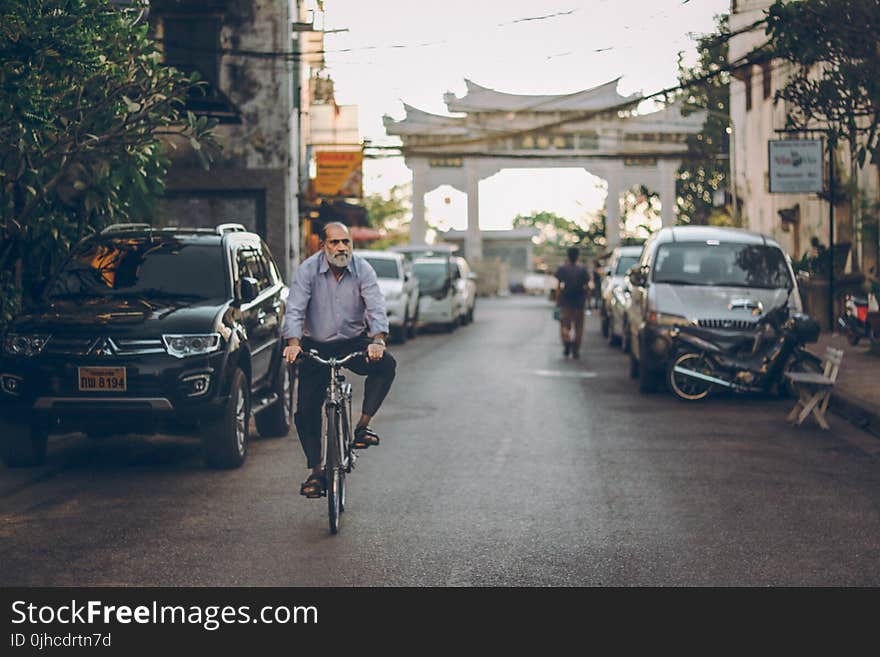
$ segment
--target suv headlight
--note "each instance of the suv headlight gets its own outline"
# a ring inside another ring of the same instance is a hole
[[[686,326],[691,324],[686,317],[678,315],[655,312],[650,312],[648,318],[649,323],[664,327],[681,326]]]
[[[217,351],[220,347],[220,333],[212,333],[210,334],[186,335],[169,335],[167,334],[162,336],[165,347],[168,354],[178,358],[183,358],[189,356],[208,354]]]
[[[47,335],[23,334],[10,333],[5,336],[3,345],[5,353],[12,355],[29,357],[38,355],[43,349],[51,336]]]

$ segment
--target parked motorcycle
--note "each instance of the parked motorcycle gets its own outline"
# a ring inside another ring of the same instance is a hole
[[[844,306],[845,312],[844,316],[838,318],[838,323],[843,332],[851,345],[856,346],[862,338],[874,339],[873,331],[867,320],[869,307],[868,300],[866,297],[862,297],[847,293],[844,296]]]
[[[706,398],[713,390],[721,388],[740,393],[766,393],[776,390],[792,394],[784,376],[785,372],[822,372],[821,360],[804,349],[804,345],[818,340],[820,329],[818,322],[806,314],[789,312],[787,299],[783,304],[769,311],[756,321],[755,333],[735,336],[720,334],[716,331],[693,326],[680,326],[672,332],[674,355],[667,370],[667,382],[671,391],[679,398],[686,401],[696,401]],[[763,311],[759,304],[750,306],[756,313]]]

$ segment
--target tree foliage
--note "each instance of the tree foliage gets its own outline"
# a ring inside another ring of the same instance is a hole
[[[548,211],[542,211],[527,215],[518,214],[513,221],[513,228],[536,228],[539,232],[535,254],[541,260],[552,260],[561,256],[568,247],[573,246],[581,247],[589,254],[599,253],[605,245],[605,219],[604,214],[598,216],[585,226],[577,222]]]
[[[7,285],[2,291],[1,324],[15,309],[15,291],[20,289],[26,302],[34,298],[75,240],[113,221],[149,219],[169,164],[163,153],[158,132],[185,134],[198,154],[215,145],[211,134],[212,122],[185,112],[184,101],[197,80],[162,64],[161,52],[147,34],[147,27],[133,25],[126,14],[113,8],[106,0],[5,0],[0,7],[0,285]],[[22,286],[12,284],[19,277]]]
[[[373,248],[382,249],[395,245],[409,243],[409,220],[410,214],[407,193],[403,185],[394,185],[388,190],[387,194],[377,193],[366,195],[363,200],[363,205],[367,210],[370,222],[374,228],[384,231],[386,236],[372,243]]]
[[[697,42],[698,58],[694,68],[685,67],[681,55],[679,59],[679,81],[683,88],[679,98],[685,103],[683,114],[689,114],[703,108],[709,110],[702,131],[687,138],[688,151],[687,158],[679,170],[676,185],[680,222],[693,224],[728,223],[726,213],[719,213],[714,206],[714,193],[725,188],[729,181],[729,136],[727,132],[729,124],[729,93],[730,75],[726,72],[728,51],[727,39],[719,39],[717,33],[700,37]],[[718,31],[722,36],[729,32],[727,14],[717,18]]]
[[[626,190],[622,197],[622,214],[624,225],[624,239],[637,239],[644,240],[654,232],[654,225],[659,222],[661,215],[661,207],[659,194],[650,190],[644,185],[638,185]]]
[[[871,153],[873,162],[880,161],[880,53],[880,4],[875,0],[803,0],[799,2],[776,1],[768,10],[766,30],[773,56],[792,63],[793,71],[786,85],[777,92],[777,97],[789,102],[788,120],[790,127],[799,129],[814,128],[827,129],[831,142],[844,141],[850,145],[853,161],[862,167]]]

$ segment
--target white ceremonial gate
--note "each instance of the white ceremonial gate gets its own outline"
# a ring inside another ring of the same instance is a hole
[[[411,243],[423,244],[426,232],[424,194],[445,183],[467,194],[468,220],[465,250],[469,258],[480,259],[482,252],[479,216],[478,183],[506,168],[548,168],[581,167],[608,182],[608,195],[606,200],[607,238],[609,249],[620,242],[620,193],[640,184],[660,195],[662,225],[675,224],[675,175],[685,151],[687,135],[700,132],[707,114],[701,110],[682,117],[680,105],[674,103],[659,111],[641,115],[632,114],[642,95],[621,96],[617,91],[618,79],[593,88],[565,95],[518,95],[496,91],[466,80],[467,92],[461,99],[449,92],[443,96],[449,112],[459,116],[443,116],[425,112],[405,104],[406,117],[400,121],[384,116],[386,133],[401,136],[406,166],[413,172],[413,216],[411,226]]]

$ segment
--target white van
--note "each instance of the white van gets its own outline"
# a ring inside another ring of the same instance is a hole
[[[459,270],[457,264],[449,256],[415,258],[412,262],[412,270],[419,282],[419,325],[443,325],[449,332],[454,331],[459,324],[462,313],[462,297],[458,292],[454,279]]]

